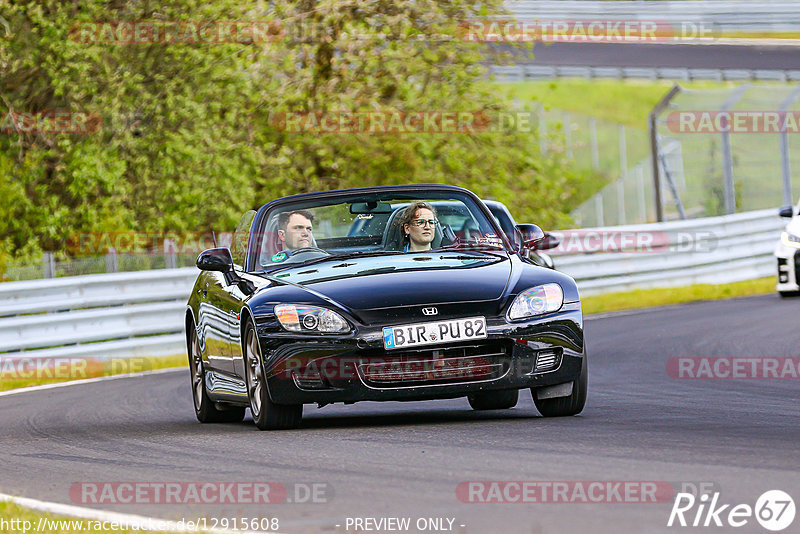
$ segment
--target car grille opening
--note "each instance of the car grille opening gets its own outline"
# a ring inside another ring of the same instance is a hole
[[[542,372],[556,369],[561,364],[561,352],[558,350],[546,350],[537,352],[536,362],[534,368],[534,372]]]
[[[490,380],[501,377],[509,371],[508,349],[501,343],[485,343],[475,345],[402,351],[374,361],[366,361],[358,364],[358,372],[366,384],[377,387],[402,387],[459,383]]]
[[[789,271],[788,261],[784,258],[777,258],[778,266],[778,279],[779,283],[787,283],[789,280],[789,274],[788,269]]]
[[[306,368],[303,373],[292,372],[292,377],[295,384],[298,388],[306,390],[311,390],[328,389],[328,386],[320,374],[317,370]]]

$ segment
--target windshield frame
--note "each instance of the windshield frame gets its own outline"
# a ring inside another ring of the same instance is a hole
[[[252,273],[270,272],[274,269],[262,267],[258,261],[262,239],[257,238],[266,231],[268,221],[273,210],[288,204],[318,200],[335,200],[340,197],[351,197],[355,195],[386,194],[399,193],[406,194],[415,193],[422,197],[429,193],[436,192],[463,195],[469,197],[484,216],[489,225],[494,229],[495,233],[501,241],[503,247],[496,250],[512,255],[516,252],[505,233],[495,219],[492,213],[478,196],[466,189],[460,187],[440,184],[420,184],[418,185],[382,186],[338,190],[323,192],[307,193],[280,198],[263,205],[257,212],[252,224],[247,250],[247,255],[244,267],[245,272]]]

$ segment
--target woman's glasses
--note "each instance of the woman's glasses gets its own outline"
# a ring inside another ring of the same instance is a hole
[[[438,219],[432,219],[428,220],[424,219],[417,219],[411,221],[411,224],[418,227],[421,227],[425,225],[434,226],[438,223]]]

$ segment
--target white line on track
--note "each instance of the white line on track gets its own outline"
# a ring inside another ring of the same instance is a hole
[[[14,395],[34,391],[38,391],[71,386],[99,382],[103,381],[120,379],[175,372],[180,371],[188,371],[188,367],[174,367],[172,368],[161,369],[155,370],[107,376],[85,379],[75,380],[27,387],[9,390],[0,392],[0,397]]]

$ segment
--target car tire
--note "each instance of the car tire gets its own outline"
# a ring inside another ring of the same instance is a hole
[[[202,423],[240,422],[244,417],[245,411],[244,407],[215,404],[208,396],[205,384],[205,374],[197,334],[192,321],[188,325],[188,355],[192,384],[193,402],[197,419]],[[224,405],[224,409],[217,408]]]
[[[796,297],[800,296],[800,291],[779,291],[779,293],[780,297],[785,298],[789,298]]]
[[[518,403],[519,394],[519,390],[502,390],[500,391],[492,391],[470,395],[467,397],[470,405],[474,410],[482,411],[483,410],[497,410],[513,408]]]
[[[245,361],[245,378],[251,414],[256,426],[261,430],[269,430],[290,429],[298,427],[302,418],[303,405],[282,405],[273,403],[269,397],[259,343],[254,324],[249,320],[245,333],[245,344],[243,350]]]
[[[556,417],[571,416],[579,414],[583,410],[586,401],[588,386],[588,363],[585,354],[582,360],[582,364],[580,374],[577,380],[573,381],[572,395],[548,399],[538,399],[536,389],[532,387],[531,391],[534,402],[539,412],[545,417]]]

